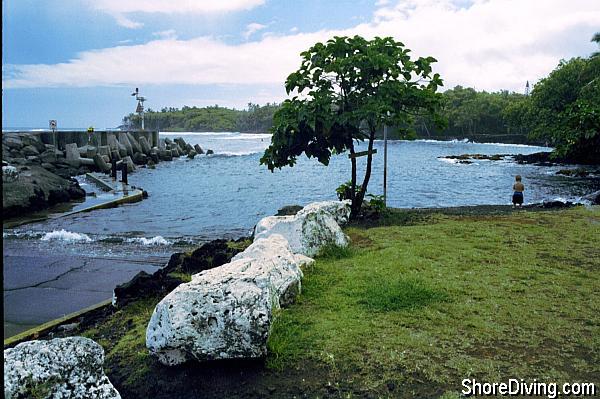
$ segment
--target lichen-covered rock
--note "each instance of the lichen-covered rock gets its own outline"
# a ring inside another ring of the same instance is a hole
[[[273,235],[265,239],[256,240],[253,244],[228,264],[194,275],[191,282],[179,286],[162,300],[155,309],[146,331],[146,345],[152,355],[156,356],[161,363],[168,365],[176,365],[192,359],[202,360],[263,357],[267,352],[266,345],[273,317],[273,309],[291,301],[300,290],[301,264],[311,260],[304,257],[295,256],[284,237]]]
[[[349,202],[329,201],[311,203],[293,216],[272,216],[263,218],[257,225],[255,229],[255,239],[265,238],[278,233],[287,239],[291,248],[294,253],[310,256],[316,255],[323,246],[330,244],[346,247],[349,242],[348,238],[343,232],[338,223],[347,223],[350,211]]]
[[[55,398],[120,398],[120,395],[103,372],[104,352],[101,346],[92,340],[84,337],[57,338],[49,341],[31,341],[25,342],[4,351],[4,398],[50,397]]]

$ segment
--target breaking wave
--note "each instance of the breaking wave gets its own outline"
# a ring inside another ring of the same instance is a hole
[[[146,246],[153,246],[168,245],[172,244],[172,243],[161,236],[156,236],[151,238],[141,237],[129,238],[126,242],[137,243]]]
[[[42,241],[49,241],[54,240],[72,242],[91,242],[92,240],[87,234],[79,233],[72,232],[63,229],[59,230],[55,230],[51,232],[45,233],[41,238]]]

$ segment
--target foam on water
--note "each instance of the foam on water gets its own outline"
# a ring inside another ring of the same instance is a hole
[[[45,233],[41,238],[41,240],[46,241],[55,240],[71,242],[91,242],[92,240],[87,234],[81,233],[72,232],[63,229],[59,230],[55,230],[51,232]]]
[[[172,243],[164,238],[165,237],[160,236],[156,236],[151,238],[141,237],[137,237],[128,239],[127,242],[136,243],[138,243],[145,246],[150,246],[169,245]]]

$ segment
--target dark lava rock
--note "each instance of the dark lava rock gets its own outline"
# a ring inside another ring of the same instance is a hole
[[[219,266],[229,262],[233,256],[240,251],[232,248],[231,248],[226,240],[219,239],[204,244],[200,247],[192,252],[189,256],[185,256],[180,266],[181,272],[189,274],[193,274]]]
[[[304,207],[297,205],[287,205],[278,210],[275,216],[292,216],[297,214]]]
[[[578,168],[576,169],[562,169],[556,172],[556,174],[575,177],[585,177],[589,176],[590,173],[584,168]]]
[[[572,207],[574,204],[572,202],[566,201],[568,202],[556,201],[544,201],[542,205],[543,208],[551,209],[554,208],[561,208]]]
[[[210,149],[207,149],[206,151],[206,155],[209,155],[214,154],[214,151]]]
[[[3,213],[4,217],[21,216],[28,212],[43,209],[56,203],[68,201],[85,197],[85,191],[81,189],[76,181],[63,178],[39,166],[31,165],[28,167],[18,167],[19,176],[15,181],[3,182]]]
[[[180,278],[167,275],[162,275],[158,279],[155,274],[151,274],[142,271],[137,274],[128,282],[117,286],[114,289],[113,305],[117,307],[121,307],[132,301],[142,297],[150,296],[162,292],[166,293],[171,291],[183,282]]]
[[[600,190],[597,191],[592,193],[591,193],[582,197],[583,201],[584,200],[590,201],[593,205],[600,205]]]
[[[194,274],[198,272],[220,266],[226,263],[230,262],[231,258],[242,250],[230,247],[229,241],[220,239],[209,242],[204,244],[189,254],[181,253],[173,253],[166,266],[151,275],[144,272],[140,272],[131,280],[127,283],[117,286],[114,291],[114,305],[120,307],[133,300],[150,295],[166,294],[185,281],[177,274]]]

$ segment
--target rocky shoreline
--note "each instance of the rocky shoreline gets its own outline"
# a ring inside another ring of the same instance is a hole
[[[53,144],[44,143],[40,134],[34,132],[2,133],[3,211],[5,217],[23,216],[29,213],[47,208],[56,204],[84,198],[86,194],[73,177],[90,172],[110,173],[112,162],[122,162],[127,166],[128,172],[133,172],[138,167],[154,168],[160,161],[169,161],[182,156],[192,159],[201,154],[209,155],[213,153],[211,149],[204,150],[197,144],[193,146],[180,137],[173,140],[166,138],[159,139],[157,146],[152,147],[145,136],[139,134],[137,138],[130,132],[112,132],[107,135],[107,145],[95,145],[99,140],[95,137],[90,139],[87,145],[81,146],[74,142],[64,144],[64,150]]]

